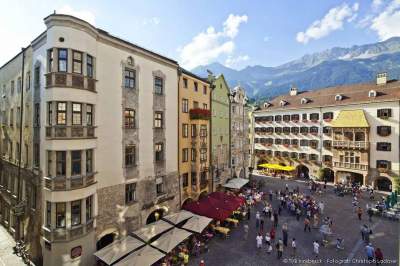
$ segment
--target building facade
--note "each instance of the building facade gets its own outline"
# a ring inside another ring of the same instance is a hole
[[[178,118],[179,120],[179,156],[178,161],[179,167],[181,195],[181,205],[189,201],[197,200],[201,194],[207,194],[210,190],[211,182],[209,169],[210,163],[210,122],[211,116],[210,107],[211,94],[209,82],[181,68],[179,83],[179,103],[180,105]]]
[[[295,166],[297,175],[301,177],[315,176],[333,182],[357,182],[363,185],[370,185],[380,190],[393,191],[399,180],[399,151],[400,81],[389,81],[385,73],[378,74],[376,82],[335,87],[308,92],[300,92],[295,88],[291,88],[289,95],[283,95],[263,104],[260,110],[254,112],[254,145],[255,167],[264,162],[272,162]]]
[[[23,136],[26,144],[28,165],[23,178],[33,180],[36,174],[40,188],[36,194],[35,221],[39,223],[41,237],[33,236],[40,240],[42,254],[32,255],[43,258],[43,265],[90,265],[94,263],[93,253],[118,238],[179,208],[179,197],[175,191],[179,191],[178,156],[178,107],[176,102],[178,98],[178,67],[177,62],[125,41],[72,16],[54,14],[45,18],[46,31],[31,43],[28,49],[32,53],[25,60],[33,81],[28,82],[32,87],[27,100],[28,127]],[[0,100],[8,122],[2,131],[2,143],[7,143],[6,149],[2,144],[2,173],[9,172],[6,168],[15,169],[15,151],[25,151],[25,144],[16,142],[14,120],[18,112],[17,96]],[[14,63],[18,65],[18,56],[0,70],[0,84],[5,86],[6,94],[11,96],[13,88],[9,80],[17,81],[18,71],[9,71]],[[12,223],[12,210],[1,219]],[[25,229],[28,235],[36,233]],[[1,210],[11,209],[7,206]]]
[[[231,90],[230,101],[231,99],[231,165],[232,177],[239,177],[244,178],[248,176],[249,158],[249,144],[248,133],[249,121],[247,103],[248,100],[245,91],[242,87],[238,86]]]
[[[230,152],[230,98],[229,100],[230,90],[223,75],[221,74],[215,78],[210,75],[209,78],[213,88],[211,98],[211,110],[212,114],[211,123],[212,138],[211,141],[212,147],[211,152],[212,160],[213,190],[221,189],[221,186],[226,183],[227,179],[231,178]]]

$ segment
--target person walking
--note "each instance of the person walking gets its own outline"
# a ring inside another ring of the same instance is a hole
[[[383,258],[383,254],[380,248],[376,248],[375,253],[376,266],[377,265],[378,265],[382,264]]]
[[[273,197],[273,193],[272,190],[269,190],[269,199],[271,203],[272,201]]]
[[[247,240],[248,238],[249,229],[249,225],[247,223],[243,225],[244,229],[244,240]]]
[[[318,258],[319,252],[319,244],[317,240],[316,239],[313,243],[313,253],[315,254],[316,258]]]
[[[310,220],[306,217],[304,220],[304,231],[305,233],[308,229],[309,232],[311,232],[310,224]]]
[[[264,231],[264,221],[262,218],[260,221],[260,231],[262,235]]]
[[[373,208],[369,208],[368,207],[367,212],[369,218],[369,222],[373,223],[372,222],[372,217],[374,213],[372,209]]]
[[[276,245],[277,253],[277,259],[281,259],[283,254],[283,243],[281,239],[279,239]]]
[[[266,245],[266,249],[268,254],[270,254],[272,250],[271,239],[270,234],[268,233],[266,233],[265,239]]]
[[[363,211],[361,207],[358,207],[357,211],[358,219],[361,220],[362,219],[362,215]]]
[[[259,228],[260,220],[260,214],[258,210],[256,213],[256,228]]]
[[[299,220],[301,215],[301,211],[300,207],[297,207],[296,210],[296,218],[298,222]]]
[[[262,248],[262,246],[263,238],[261,234],[259,233],[256,238],[256,244],[258,249]]]
[[[292,256],[294,257],[296,254],[296,239],[294,238],[293,237],[291,245],[292,247]]]
[[[271,244],[274,243],[275,237],[275,233],[276,235],[275,231],[276,230],[272,227],[270,231]]]
[[[367,260],[371,262],[373,261],[375,255],[375,251],[371,243],[370,243],[365,247],[367,258]]]
[[[275,211],[273,215],[274,222],[273,220],[274,224],[275,229],[278,225],[278,213]]]
[[[282,229],[283,243],[286,248],[287,247],[288,241],[288,227],[287,223],[285,223],[282,225]]]
[[[250,220],[251,216],[251,210],[249,206],[247,209],[247,220]]]
[[[204,260],[201,260],[199,266],[205,266],[205,264]]]
[[[321,201],[318,206],[320,214],[323,215],[324,211],[324,207],[325,207],[323,202]]]

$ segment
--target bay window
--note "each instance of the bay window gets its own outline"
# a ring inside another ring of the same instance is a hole
[[[71,151],[71,174],[72,176],[77,175],[81,175],[81,151],[79,150],[77,151]]]
[[[67,49],[58,49],[58,71],[61,72],[67,72],[67,65],[68,57],[68,53]]]
[[[82,125],[82,104],[78,103],[72,103],[72,124],[75,125]]]
[[[71,201],[71,225],[73,226],[81,224],[81,200]]]
[[[59,228],[65,228],[66,226],[66,203],[56,203],[56,227]]]
[[[66,117],[67,110],[67,106],[66,102],[57,102],[57,111],[56,109],[57,115],[57,125],[66,125],[67,121],[67,115]]]
[[[89,104],[87,104],[86,107],[86,122],[87,126],[93,126],[93,105]]]
[[[87,69],[87,73],[86,73],[88,77],[93,78],[93,57],[91,55],[87,55],[86,62]]]
[[[73,73],[83,74],[82,73],[82,53],[77,51],[73,51]]]
[[[56,175],[59,176],[65,176],[66,174],[66,152],[64,151],[57,151],[56,154]]]

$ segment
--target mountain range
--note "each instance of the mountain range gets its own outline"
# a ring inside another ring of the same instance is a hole
[[[232,88],[239,84],[244,87],[249,97],[255,100],[266,99],[272,98],[279,95],[288,93],[290,86],[296,86],[300,90],[311,90],[340,85],[367,82],[373,81],[377,73],[383,72],[387,72],[390,79],[396,79],[400,77],[400,37],[394,37],[385,41],[371,44],[361,45],[356,45],[349,48],[345,48],[335,47],[321,52],[305,55],[300,58],[276,67],[267,67],[259,65],[252,66],[248,66],[241,70],[236,70],[225,66],[219,63],[214,63],[207,65],[197,67],[191,71],[200,76],[207,77],[207,70],[211,70],[215,74],[223,73],[228,83]]]

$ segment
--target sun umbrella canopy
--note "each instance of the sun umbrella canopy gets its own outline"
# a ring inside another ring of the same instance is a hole
[[[171,224],[162,220],[160,220],[145,226],[136,231],[132,232],[134,234],[144,241],[147,242],[152,238],[164,232],[173,227]]]
[[[144,245],[145,245],[145,243],[141,241],[130,236],[128,236],[116,241],[115,241],[111,244],[96,252],[94,255],[101,260],[109,265],[110,265],[116,261],[129,253],[134,250]]]
[[[198,215],[195,215],[187,221],[182,227],[184,229],[186,229],[197,233],[201,233],[209,224],[212,220],[212,219],[207,217]]]
[[[113,265],[118,266],[149,266],[153,264],[165,256],[166,255],[156,249],[148,245],[146,245],[146,246],[132,253],[128,256],[119,262]]]
[[[232,212],[238,208],[236,204],[234,202],[226,200],[222,200],[216,199],[212,197],[208,196],[206,196],[199,201],[201,202],[205,202],[205,204],[208,204],[216,208],[224,209],[230,211],[228,212]]]
[[[235,189],[239,189],[243,187],[243,186],[249,182],[249,180],[248,179],[240,178],[233,178],[235,179],[231,179],[228,183],[223,186],[225,187]]]
[[[266,163],[264,164],[260,164],[259,167],[261,167],[275,170],[288,171],[294,171],[295,169],[295,167],[291,166],[284,166],[277,164],[270,164]]]
[[[198,202],[194,202],[186,204],[183,208],[193,213],[204,216],[214,219],[218,220],[223,221],[227,218],[232,214],[232,212],[225,209],[213,206],[205,201],[200,201],[202,202],[196,201]]]
[[[162,219],[170,222],[176,225],[177,224],[181,223],[181,222],[190,218],[194,215],[194,214],[188,211],[182,210],[180,212],[174,213],[166,216],[162,218]]]
[[[159,238],[155,241],[151,243],[151,245],[167,253],[171,252],[172,250],[192,234],[192,233],[189,232],[178,228],[175,228],[165,233]]]
[[[234,195],[232,195],[222,192],[213,192],[208,195],[211,197],[219,200],[226,201],[230,201],[235,203],[237,207],[235,208],[237,208],[244,204],[245,203],[245,199],[243,197],[239,197]]]

